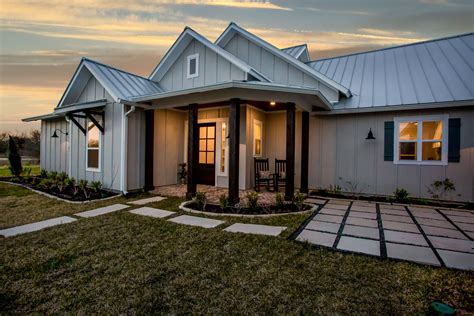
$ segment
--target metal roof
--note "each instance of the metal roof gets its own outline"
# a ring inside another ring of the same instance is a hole
[[[138,96],[156,93],[163,92],[158,83],[131,73],[91,60],[86,58],[83,59],[85,65],[97,79],[103,84],[105,89],[109,91],[114,97],[127,100],[133,97]]]
[[[430,104],[442,102],[450,102],[474,99],[474,33],[461,35],[395,47],[308,62],[309,66],[342,85],[349,88],[352,93],[352,97],[343,99],[338,103],[334,105],[334,110],[359,109],[363,108],[418,104]]]
[[[307,46],[306,44],[302,44],[300,45],[294,46],[281,49],[281,51],[297,59],[300,59],[301,55],[306,52],[306,56],[303,57],[305,57],[309,56],[307,52]],[[308,61],[309,59],[305,60]]]

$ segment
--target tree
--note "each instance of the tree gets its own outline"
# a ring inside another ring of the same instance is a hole
[[[9,136],[9,145],[8,149],[10,166],[11,166],[13,175],[17,177],[20,176],[22,170],[21,159],[20,155],[18,154],[18,150],[14,140],[13,137]]]

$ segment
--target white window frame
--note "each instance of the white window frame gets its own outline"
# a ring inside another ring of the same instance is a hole
[[[263,155],[263,137],[264,139],[263,132],[263,122],[259,120],[255,119],[254,118],[252,127],[253,145],[253,157],[261,158]],[[260,125],[261,133],[261,151],[259,155],[257,155],[255,151],[256,147],[255,129],[255,125]]]
[[[227,135],[222,135],[222,125],[226,123],[226,132],[228,135],[229,131],[229,125],[227,120],[223,120],[218,124],[217,125],[219,129],[219,135],[216,134],[216,142],[219,141],[219,145],[218,147],[216,143],[216,150],[218,150],[218,153],[216,153],[216,156],[219,160],[216,172],[218,176],[228,176],[228,170],[229,150],[229,146],[228,142],[226,138]],[[222,149],[224,149],[224,170],[223,172],[221,171],[222,163],[221,165],[222,155]],[[221,138],[224,138],[224,142],[225,146],[226,147],[222,148],[222,143],[223,139]]]
[[[194,54],[187,56],[187,79],[191,79],[199,76],[199,54],[197,53],[198,54]],[[196,72],[193,74],[190,73],[190,61],[193,59],[197,60],[196,61]]]
[[[448,127],[449,115],[445,114],[443,115],[426,115],[403,117],[394,117],[394,164],[419,165],[448,165]],[[441,161],[422,161],[422,145],[423,141],[422,136],[422,126],[423,122],[428,122],[431,121],[442,121],[441,157]],[[399,146],[400,142],[399,135],[399,127],[400,123],[405,123],[407,122],[417,122],[417,139],[412,141],[417,143],[417,160],[399,160]]]
[[[95,172],[101,172],[101,166],[102,158],[101,160],[102,152],[102,134],[100,130],[98,130],[99,132],[98,154],[98,168],[92,168],[88,167],[88,154],[89,148],[94,149],[95,151],[95,147],[89,147],[88,143],[89,133],[89,124],[93,122],[90,122],[92,121],[86,120],[86,167],[86,171]],[[95,128],[97,128],[96,125]]]

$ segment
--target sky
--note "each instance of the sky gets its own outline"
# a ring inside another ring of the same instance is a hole
[[[39,123],[23,123],[20,118],[50,113],[57,104],[82,56],[87,57],[147,77],[182,31],[187,25],[213,42],[232,20],[236,23],[280,48],[307,43],[313,60],[355,52],[404,44],[474,31],[474,2],[470,0],[373,0],[255,1],[233,0],[116,0],[112,1],[100,0],[0,0],[0,131],[23,132],[39,127]]]

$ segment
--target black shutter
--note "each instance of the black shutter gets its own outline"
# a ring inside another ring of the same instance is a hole
[[[460,162],[460,136],[461,119],[459,118],[451,118],[453,119],[449,119],[449,125],[448,123],[449,128],[448,135],[448,162]]]
[[[392,121],[387,121],[386,123],[385,121],[384,142],[384,161],[393,161],[394,159],[394,122]]]

